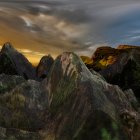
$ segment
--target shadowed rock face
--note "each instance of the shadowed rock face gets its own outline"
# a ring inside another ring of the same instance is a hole
[[[92,68],[94,68],[94,70],[99,71],[105,68],[109,65],[114,63],[116,61],[119,54],[123,53],[123,52],[122,50],[118,50],[110,47],[105,46],[107,47],[101,47],[97,48],[97,49],[93,55],[92,58],[93,61]]]
[[[85,56],[80,56],[85,65],[89,68],[92,68],[93,66],[93,59],[89,57]]]
[[[35,69],[32,65],[27,59],[27,58],[23,56],[23,55],[13,48],[11,44],[9,43],[5,43],[0,53],[0,73],[3,73],[11,75],[18,75],[22,76],[26,79],[36,79]]]
[[[46,78],[47,77],[48,77],[49,72],[54,61],[54,59],[50,56],[52,55],[48,55],[48,56],[41,57],[43,58],[41,59],[39,64],[38,65],[36,69],[37,77],[41,78],[42,79]]]
[[[0,95],[0,126],[8,128],[13,128],[26,130],[31,131],[38,131],[38,130],[43,128],[46,124],[45,123],[45,113],[47,112],[48,104],[48,94],[43,91],[42,87],[39,82],[31,80],[29,80],[17,86],[12,90],[3,94]]]
[[[1,74],[0,77],[0,94],[5,94],[3,93],[8,92],[15,88],[17,86],[26,81],[23,77],[15,75],[9,75]]]
[[[135,95],[133,91],[131,90],[133,89],[129,89],[125,91],[124,92],[132,106],[134,106],[132,107],[136,109],[134,110],[140,111],[140,110],[137,109],[140,109],[140,104]]]
[[[121,45],[116,49],[109,47],[101,47],[97,49],[92,58],[93,59],[93,63],[89,66],[87,64],[88,68],[92,69],[91,68],[99,72],[107,81],[108,82],[112,84],[118,85],[124,90],[126,90],[130,88],[132,89],[137,97],[138,98],[140,98],[139,92],[140,90],[140,49],[139,47],[126,45]]]
[[[132,107],[130,102],[121,89],[117,86],[110,85],[96,74],[92,74],[83,63],[78,56],[72,53],[64,53],[56,59],[52,67],[49,78],[46,83],[46,89],[49,95],[50,112],[51,114],[49,119],[48,119],[46,131],[43,131],[44,137],[48,140],[86,140],[84,139],[90,140],[94,139],[99,140],[105,139],[105,137],[109,137],[112,139],[127,140],[130,132],[127,130],[132,129],[134,123],[135,126],[135,115],[133,116],[132,114],[136,114],[136,112]],[[131,122],[128,118],[128,124],[127,123],[127,119],[126,115],[130,116]],[[120,122],[126,122],[124,125]],[[129,123],[132,122],[132,127]],[[43,82],[45,86],[45,79]],[[135,130],[138,131],[137,127]],[[127,112],[131,112],[130,114]]]
[[[127,48],[129,49],[125,49],[124,48],[125,52],[120,54],[117,59],[113,64],[109,65],[104,69],[100,71],[100,73],[109,83],[118,85],[124,90],[131,88],[134,92],[138,99],[139,98],[140,98],[139,92],[140,90],[140,57],[140,50],[139,48],[135,48],[131,49]]]
[[[14,75],[9,75],[1,74],[0,77],[0,87],[1,85],[0,92],[0,139],[3,140],[40,140],[42,139],[39,133],[38,132],[39,130],[44,128],[46,125],[45,121],[47,112],[48,112],[48,94],[44,91],[42,86],[41,83],[33,80],[30,80],[26,81],[23,77]]]

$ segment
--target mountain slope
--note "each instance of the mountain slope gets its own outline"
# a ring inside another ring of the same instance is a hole
[[[138,99],[139,98],[140,98],[139,92],[140,90],[140,53],[140,47],[125,45],[121,45],[117,48],[105,47],[101,47],[96,50],[92,57],[93,63],[89,66],[87,65],[88,68],[91,69],[98,71],[107,81],[108,82],[112,84],[118,85],[124,90],[129,89],[131,88],[134,92]]]
[[[5,43],[0,53],[0,73],[3,73],[13,75],[18,75],[22,76],[26,79],[36,79],[36,76],[35,69],[32,65],[27,59],[26,57],[13,48],[11,44],[9,43]]]
[[[48,124],[46,128],[43,132],[45,139],[50,140],[86,140],[84,139],[90,140],[94,139],[99,140],[106,139],[103,137],[108,137],[103,133],[105,133],[112,139],[127,140],[130,135],[130,131],[129,130],[133,131],[134,127],[136,118],[135,117],[136,111],[132,108],[131,104],[128,99],[123,92],[118,86],[114,86],[109,84],[104,80],[97,75],[92,75],[92,74],[83,63],[78,56],[72,53],[64,53],[58,57],[55,61],[52,67],[49,79],[43,81],[43,84],[46,85],[46,89],[49,95],[50,112],[51,114],[48,120]],[[135,128],[135,134],[139,129],[140,128]],[[123,124],[122,122],[128,122]],[[128,118],[125,116],[129,116]]]

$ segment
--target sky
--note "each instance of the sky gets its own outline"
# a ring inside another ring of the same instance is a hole
[[[0,47],[6,42],[11,42],[13,46],[25,55],[30,61],[37,64],[41,57],[45,55],[50,54],[54,57],[65,51],[73,51],[80,55],[86,55],[91,56],[97,47],[106,45],[116,47],[121,44],[140,45],[140,1],[138,0],[0,0]]]

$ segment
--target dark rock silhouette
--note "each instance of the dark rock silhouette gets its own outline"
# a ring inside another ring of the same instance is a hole
[[[49,56],[43,56],[40,61],[36,69],[37,77],[41,78],[42,79],[46,78],[47,77],[48,77],[49,72],[54,61],[54,59],[50,56],[52,55],[47,55]]]
[[[0,53],[0,73],[3,73],[11,75],[18,75],[22,76],[26,79],[36,79],[36,76],[35,69],[32,65],[27,59],[26,57],[13,48],[11,44],[9,43],[5,43]]]

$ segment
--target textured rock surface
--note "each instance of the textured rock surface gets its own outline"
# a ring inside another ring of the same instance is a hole
[[[132,89],[137,97],[138,98],[140,98],[139,92],[140,90],[140,49],[139,47],[126,45],[120,45],[117,49],[109,47],[101,47],[96,50],[92,58],[93,59],[93,63],[88,66],[88,68],[93,69],[99,72],[107,81],[108,82],[112,84],[119,85],[123,90]]]
[[[30,132],[16,129],[9,129],[0,127],[0,139],[3,140],[40,140],[41,138],[39,134],[34,132]]]
[[[131,114],[136,114],[136,112],[131,105],[128,99],[123,92],[118,86],[114,86],[107,83],[101,78],[97,75],[92,74],[83,63],[79,58],[79,57],[72,53],[64,53],[56,59],[52,68],[50,75],[50,77],[46,83],[46,90],[48,91],[49,95],[50,112],[51,114],[49,119],[48,119],[46,131],[43,131],[45,139],[50,140],[86,140],[84,139],[90,140],[94,139],[98,140],[107,139],[114,140],[112,139],[126,140],[130,138],[130,132],[129,130],[133,131],[136,123],[135,120],[136,116]],[[136,132],[140,130],[137,126],[135,129]],[[131,118],[130,120],[126,117],[127,115]],[[132,122],[132,126],[128,124]],[[129,123],[127,124],[127,119]],[[125,121],[126,123],[121,123]]]
[[[27,58],[23,56],[23,55],[13,48],[11,44],[9,43],[5,43],[0,53],[0,73],[4,73],[10,75],[18,75],[22,76],[26,79],[36,79],[36,76],[35,69],[32,65],[27,59]]]
[[[14,128],[26,130],[31,131],[36,131],[43,128],[45,124],[44,117],[44,116],[47,111],[48,104],[47,97],[48,97],[46,93],[43,91],[41,86],[40,83],[32,80],[28,80],[28,81],[21,84],[16,87],[11,91],[0,95],[0,126],[8,128]]]
[[[89,68],[92,68],[93,66],[93,59],[89,57],[85,56],[80,56],[85,65]]]
[[[118,85],[124,90],[126,90],[130,88],[133,90],[138,99],[140,98],[139,92],[140,90],[140,57],[140,49],[138,48],[134,48],[132,49],[128,49],[124,52],[120,54],[115,62],[104,69],[100,71],[100,74],[110,83]]]
[[[9,75],[1,74],[0,77],[0,94],[4,94],[4,93],[9,91],[16,87],[18,85],[26,81],[25,80],[23,77],[14,75]]]
[[[125,91],[124,92],[132,106],[138,111],[140,108],[140,104],[135,95],[133,91],[131,90],[133,89],[129,89]]]
[[[119,54],[123,53],[123,50],[119,50],[106,46],[105,47],[101,47],[97,48],[97,49],[93,55],[92,57],[93,61],[92,68],[93,66],[94,70],[99,71],[105,68],[109,65],[114,63],[116,60]]]
[[[48,56],[41,57],[43,58],[41,59],[39,64],[38,65],[36,69],[37,77],[41,78],[42,79],[46,78],[47,76],[48,78],[48,74],[54,61],[54,59],[50,56],[52,55],[48,55]]]
[[[0,139],[5,140],[94,140],[92,139],[101,140],[140,140],[140,111],[139,104],[132,90],[131,89],[123,91],[116,85],[112,85],[106,82],[106,80],[98,73],[93,70],[89,70],[79,57],[73,53],[64,53],[57,57],[53,64],[47,66],[48,62],[45,58],[40,62],[40,66],[38,66],[38,74],[48,76],[43,81],[39,82],[32,80],[26,80],[19,76],[12,75],[10,76],[3,74],[0,75],[0,84],[2,88],[0,88]],[[132,51],[122,52],[118,60],[113,61],[113,64],[106,65],[104,70],[115,63],[119,61],[122,66],[127,63],[124,54],[128,55]],[[8,63],[3,60],[6,71],[9,65],[11,69],[16,70],[15,64],[16,62],[9,59],[11,52],[8,45]],[[2,54],[5,54],[7,47],[2,49]],[[121,67],[115,69],[116,71],[124,68]],[[15,73],[24,76],[26,75]],[[132,61],[134,59],[130,57]],[[23,64],[22,62],[18,65]],[[13,48],[12,53],[13,55]]]

